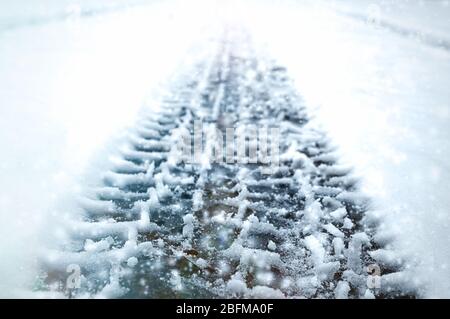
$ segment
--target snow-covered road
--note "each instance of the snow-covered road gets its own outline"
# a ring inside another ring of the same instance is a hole
[[[9,30],[0,30],[0,88],[1,164],[0,233],[5,237],[0,243],[0,295],[7,296],[24,293],[23,289],[34,281],[36,251],[61,213],[56,207],[56,199],[77,191],[76,181],[82,173],[90,170],[85,168],[96,152],[102,153],[112,135],[120,135],[121,128],[131,125],[151,92],[158,94],[159,83],[165,82],[177,68],[191,48],[193,36],[198,36],[209,21],[198,17],[204,11],[197,11],[180,2],[163,3],[159,1],[147,2],[147,6],[132,7],[121,11],[106,12],[90,17],[73,16],[69,19],[42,23],[36,26],[24,26]],[[24,1],[0,1],[2,17],[9,13],[19,21],[26,21],[29,15],[58,16],[72,8],[71,3],[77,3],[89,9],[94,4],[101,8],[107,1],[68,1],[51,1]],[[128,1],[115,1],[124,4]]]
[[[410,281],[423,281],[427,288],[425,295],[429,297],[449,297],[450,291],[449,273],[450,253],[448,246],[450,239],[449,165],[447,160],[450,149],[449,135],[450,95],[448,88],[450,77],[450,56],[448,51],[428,44],[415,37],[408,37],[373,23],[370,17],[366,23],[341,14],[348,6],[366,16],[375,9],[372,2],[362,6],[361,1],[353,1],[342,7],[343,2],[335,2],[333,8],[319,4],[306,9],[291,10],[290,20],[288,12],[280,11],[283,21],[276,34],[282,32],[288,38],[298,38],[298,43],[286,45],[286,40],[268,36],[270,40],[279,39],[277,43],[271,41],[272,53],[283,61],[291,61],[287,66],[296,76],[298,88],[310,105],[316,108],[317,120],[322,123],[340,149],[343,157],[356,168],[356,173],[362,177],[362,187],[377,203],[378,208],[386,214],[385,222],[386,236],[395,236],[398,249],[413,258],[418,264],[413,263],[414,275]],[[377,18],[409,30],[421,30],[447,42],[450,22],[450,9],[447,2],[406,1],[401,3],[379,1]]]
[[[217,17],[232,12],[232,18],[245,23],[256,42],[288,69],[317,124],[322,126],[339,150],[342,160],[354,168],[361,181],[361,187],[373,200],[382,217],[383,236],[394,239],[393,248],[404,257],[411,270],[410,280],[424,285],[422,297],[450,297],[450,219],[449,174],[447,157],[450,153],[449,131],[450,103],[450,52],[383,26],[394,25],[400,30],[422,31],[430,37],[448,42],[450,7],[447,2],[402,1],[395,3],[388,1],[314,1],[297,4],[291,0],[278,3],[249,1],[231,4],[218,1],[138,1],[146,4],[111,11],[98,9],[105,5],[100,1],[67,1],[63,4],[47,0],[23,14],[27,0],[12,3],[0,2],[0,142],[1,152],[0,175],[0,234],[0,296],[28,296],[30,282],[34,282],[36,250],[52,236],[62,212],[71,213],[64,199],[79,193],[78,186],[98,170],[90,166],[124,128],[133,124],[145,99],[151,101],[158,96],[159,82],[168,80],[181,63],[189,64],[189,55],[196,54],[193,44],[202,42]],[[69,17],[26,26],[31,17],[64,17],[69,12]],[[95,7],[99,15],[81,14]],[[147,102],[146,107],[155,107],[153,103]]]

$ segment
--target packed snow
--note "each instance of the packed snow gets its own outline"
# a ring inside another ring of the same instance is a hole
[[[81,1],[22,0],[18,1],[0,1],[0,115],[2,158],[1,165],[0,232],[5,238],[0,244],[0,296],[28,296],[29,283],[34,280],[35,256],[48,234],[58,229],[54,222],[71,212],[72,196],[80,193],[79,180],[89,180],[89,166],[95,166],[97,155],[105,152],[113,140],[120,138],[124,128],[133,124],[143,106],[157,108],[151,97],[158,96],[162,86],[187,58],[192,50],[192,37],[202,33],[207,22],[199,18],[203,13],[180,1],[165,3],[161,1]],[[66,12],[68,5],[86,11],[96,9],[97,14],[76,16],[69,19],[52,19]],[[40,23],[28,25],[30,17],[39,18]],[[21,27],[6,28],[12,21]],[[101,9],[114,4],[114,10]]]
[[[131,132],[125,128],[133,125],[145,109],[155,111],[162,88],[196,52],[195,47],[214,29],[209,27],[221,19],[241,21],[251,32],[256,43],[287,68],[315,124],[323,128],[337,148],[341,167],[332,166],[335,174],[349,172],[353,168],[365,196],[340,193],[339,200],[365,205],[367,195],[375,205],[367,221],[381,222],[376,242],[389,242],[389,247],[370,252],[377,264],[390,266],[407,265],[406,271],[382,276],[381,286],[413,291],[420,285],[420,297],[450,297],[450,207],[448,174],[450,97],[450,53],[445,44],[450,42],[450,5],[448,1],[405,0],[401,1],[216,1],[84,1],[20,0],[0,3],[0,145],[2,149],[0,212],[0,297],[29,297],[36,274],[36,257],[43,247],[59,236],[64,217],[78,213],[75,202],[93,212],[112,211],[109,202],[99,203],[81,195],[80,185],[90,182],[104,164],[99,158]],[[105,220],[87,226],[82,223],[70,225],[74,234],[93,238],[84,241],[83,256],[49,254],[47,263],[56,265],[61,258],[73,258],[73,262],[81,264],[98,252],[108,251],[114,241],[108,234],[124,237],[125,247],[110,252],[105,258],[126,262],[129,269],[116,269],[109,274],[109,283],[98,295],[99,299],[119,297],[125,292],[118,282],[122,272],[135,268],[142,256],[156,255],[158,251],[151,243],[136,244],[139,229],[158,229],[148,214],[161,206],[160,201],[173,195],[167,185],[191,185],[192,179],[173,176],[166,170],[156,175],[151,164],[144,170],[119,159],[112,161],[124,171],[137,171],[137,175],[125,175],[109,172],[103,177],[116,187],[149,180],[154,184],[148,189],[149,200],[140,202],[139,220],[119,223]],[[341,237],[355,226],[343,206],[327,215],[329,222],[320,226],[319,220],[324,217],[319,204],[311,200],[303,213],[312,230],[320,227],[331,236],[334,256],[346,256],[349,270],[344,273],[334,292],[336,298],[347,298],[350,290],[349,282],[360,280],[351,269],[360,267],[360,248],[369,241],[365,233],[355,233],[347,250]],[[266,252],[244,247],[236,242],[225,252],[228,259],[238,261],[244,266],[261,268],[257,280],[263,284],[249,289],[238,274],[225,284],[231,296],[284,297],[279,290],[263,286],[274,279],[264,268],[281,264],[276,242],[268,241]],[[318,271],[318,276],[303,277],[294,284],[306,291],[315,291],[319,283],[336,272],[338,262],[330,261],[321,236],[305,227],[303,245],[307,248]],[[248,230],[255,228],[270,232],[270,226],[254,216],[243,222],[242,215],[248,207],[248,191],[243,184],[236,202],[229,202],[242,213],[232,217],[223,212],[214,216],[211,221],[218,225],[233,224]],[[182,234],[188,249],[197,221],[194,214],[184,215]],[[280,156],[293,159],[293,166],[308,170],[308,160],[293,148]],[[132,141],[144,147],[165,147],[161,145],[145,145],[135,137],[157,135],[157,128],[141,127]],[[195,212],[203,207],[202,192],[197,190],[193,197]],[[177,289],[183,289],[180,274],[174,271],[169,282]],[[198,257],[195,262],[198,268],[207,269],[208,261]],[[102,188],[102,194],[121,197],[114,189]],[[122,155],[142,157],[128,149],[120,149]],[[325,194],[333,190],[324,188],[313,190]],[[374,298],[368,289],[365,298]],[[169,161],[176,161],[177,153]]]

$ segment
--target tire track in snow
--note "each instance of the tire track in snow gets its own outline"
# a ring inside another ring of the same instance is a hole
[[[80,7],[75,5],[69,6],[62,12],[47,16],[33,16],[12,21],[5,20],[0,22],[0,32],[6,32],[24,28],[40,26],[52,23],[69,21],[72,22],[79,19],[90,18],[112,13],[116,13],[136,7],[145,5],[145,3],[138,2],[125,5],[118,5],[118,4],[94,8],[88,8]]]
[[[250,37],[244,33],[229,31],[212,62],[199,62],[191,74],[182,76],[162,104],[161,111],[142,119],[130,136],[127,149],[122,149],[111,170],[104,173],[99,188],[89,190],[89,195],[79,201],[84,214],[66,225],[70,240],[57,250],[49,251],[42,258],[43,279],[38,285],[37,290],[60,291],[71,297],[144,298],[215,298],[221,297],[272,298],[296,297],[330,298],[414,297],[415,291],[403,269],[403,263],[377,236],[378,218],[370,210],[370,201],[358,192],[357,181],[351,175],[351,169],[341,166],[327,137],[311,125],[302,101],[293,88],[287,75],[287,70],[256,52],[250,44]],[[236,138],[259,139],[256,135],[247,135],[246,125],[252,124],[261,127],[278,127],[281,133],[279,165],[268,170],[264,163],[238,163],[214,162],[207,140],[199,164],[189,163],[176,145],[191,146],[191,141],[183,139],[187,132],[193,133],[196,121],[201,121],[207,132],[226,132],[226,128],[235,127]],[[81,272],[80,289],[66,290],[67,265],[79,265]],[[378,264],[382,275],[379,288],[370,289],[368,285],[368,265]]]
[[[346,16],[351,18],[357,21],[362,22],[373,25],[375,27],[381,28],[392,33],[394,33],[403,37],[417,40],[422,43],[435,48],[441,49],[447,52],[450,52],[450,42],[447,40],[436,36],[426,32],[405,27],[385,20],[379,19],[372,19],[366,15],[346,12],[341,12]]]

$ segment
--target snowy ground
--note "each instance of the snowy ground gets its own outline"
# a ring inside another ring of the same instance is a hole
[[[409,258],[412,271],[411,280],[425,284],[424,297],[450,297],[450,254],[447,247],[450,241],[448,165],[446,158],[450,151],[449,140],[450,92],[447,87],[450,79],[450,52],[416,38],[400,34],[372,21],[383,21],[396,26],[446,41],[450,22],[450,7],[447,1],[347,1],[262,3],[251,1],[233,6],[233,17],[245,21],[255,38],[282,64],[287,66],[310,110],[338,147],[343,158],[361,178],[363,190],[375,201],[377,209],[385,214],[383,228],[387,237],[394,237],[395,249]],[[34,254],[60,212],[55,207],[65,195],[77,192],[76,181],[91,161],[123,127],[131,125],[149,92],[176,70],[192,43],[201,42],[201,28],[213,20],[215,7],[200,1],[188,5],[181,2],[148,1],[143,5],[125,8],[119,0],[114,11],[97,10],[98,15],[82,14],[93,8],[104,8],[104,1],[68,1],[63,4],[47,0],[29,10],[29,1],[0,2],[0,144],[2,151],[0,190],[0,232],[3,236],[0,246],[0,296],[26,296],[27,286],[34,276]],[[368,23],[356,17],[368,16]],[[31,17],[40,23],[29,23]],[[63,19],[68,11],[70,19]]]
[[[357,168],[364,181],[364,188],[378,200],[379,207],[386,210],[386,229],[397,237],[399,250],[415,257],[419,265],[415,266],[416,276],[410,280],[423,280],[427,287],[426,297],[449,297],[450,289],[449,275],[450,255],[447,247],[450,237],[448,166],[447,157],[450,149],[448,124],[450,94],[447,87],[450,73],[450,59],[448,51],[430,46],[414,38],[407,38],[384,29],[349,21],[336,17],[334,31],[331,23],[322,50],[333,53],[325,58],[339,69],[332,68],[334,93],[317,95],[318,114],[346,156]],[[390,5],[380,6],[381,18],[403,27],[426,32],[432,36],[448,41],[448,29],[450,25],[450,8],[447,1],[409,3],[404,11],[395,6],[389,12]],[[384,18],[383,11],[388,11]]]
[[[96,151],[100,153],[108,139],[122,128],[132,124],[148,93],[158,89],[158,84],[165,81],[180,64],[191,45],[193,35],[198,35],[206,21],[194,18],[201,12],[194,12],[184,4],[172,2],[166,5],[154,0],[150,6],[133,7],[128,9],[65,21],[53,21],[36,26],[0,31],[0,117],[2,154],[0,187],[2,191],[0,202],[0,232],[6,239],[0,243],[1,260],[0,285],[0,295],[8,297],[20,292],[34,277],[34,259],[36,250],[42,243],[41,239],[54,220],[49,214],[60,214],[60,210],[55,210],[55,200],[68,193],[75,192],[74,183]],[[18,6],[18,13],[22,14],[30,1],[2,3],[2,15],[12,6]],[[57,4],[54,8],[46,3],[41,8],[50,10],[49,15],[66,10]]]
[[[290,61],[288,68],[295,74],[299,90],[316,109],[317,121],[322,123],[339,147],[344,158],[356,168],[356,172],[362,177],[364,190],[374,198],[379,208],[386,211],[386,232],[396,237],[398,249],[416,259],[419,264],[413,266],[416,274],[411,280],[425,281],[427,287],[426,296],[449,297],[450,290],[449,273],[450,254],[447,247],[450,233],[448,168],[447,155],[449,151],[448,129],[450,94],[447,87],[450,74],[450,57],[448,51],[430,46],[415,38],[409,38],[370,23],[365,23],[340,14],[348,7],[364,16],[371,2],[363,6],[360,1],[349,2],[339,1],[334,3],[333,10],[322,4],[279,12],[283,22],[267,31],[273,32],[273,36],[261,35],[272,40],[269,44],[277,58],[283,61]],[[416,30],[424,30],[439,39],[450,26],[450,9],[447,2],[409,1],[394,4],[387,1],[379,1],[379,18],[399,26]],[[286,39],[295,39],[295,43],[287,43]],[[275,37],[282,32],[283,37]]]

